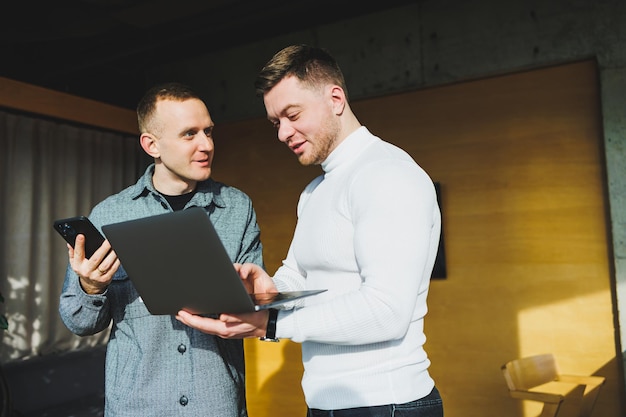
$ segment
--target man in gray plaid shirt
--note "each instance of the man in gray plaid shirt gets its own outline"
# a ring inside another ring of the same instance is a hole
[[[171,416],[206,417],[247,417],[245,393],[243,344],[241,340],[224,340],[188,327],[169,315],[150,315],[119,260],[107,240],[88,260],[84,254],[84,236],[78,235],[74,249],[68,245],[69,261],[60,301],[60,314],[66,326],[77,335],[90,335],[103,331],[113,324],[107,347],[105,387],[105,413],[106,417]],[[97,204],[88,217],[100,229],[102,225],[155,215],[195,206],[204,208],[219,234],[233,262],[250,262],[263,266],[259,227],[250,198],[240,190],[210,179],[214,151],[213,132],[214,124],[204,103],[194,92],[184,85],[171,83],[154,87],[147,92],[137,107],[141,146],[154,160],[137,183]],[[172,285],[176,286],[176,277],[172,276]]]

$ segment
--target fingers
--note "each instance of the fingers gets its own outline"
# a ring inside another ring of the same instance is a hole
[[[249,263],[242,264],[235,264],[235,268],[238,272],[248,291],[254,293],[276,292],[276,288],[272,279],[263,268],[255,264]]]
[[[83,235],[79,234],[76,238],[74,248],[68,250],[68,254],[72,268],[79,277],[83,290],[89,294],[95,294],[104,292],[112,280],[113,276],[120,266],[120,261],[115,253],[111,248],[110,244],[107,239],[94,253],[91,258],[86,259],[84,255],[84,247],[85,239]]]
[[[104,259],[98,264],[97,269],[102,275],[111,272],[114,274],[120,266],[120,261],[116,254],[113,250],[110,250]],[[95,263],[97,260],[95,252],[91,260]]]
[[[206,333],[218,335],[223,331],[224,327],[224,323],[217,319],[210,318],[192,314],[182,310],[176,315],[176,319],[180,321],[188,326],[196,329]]]
[[[235,264],[235,268],[239,273],[242,279],[255,279],[267,275],[267,273],[259,266],[255,264],[251,263],[245,263],[243,264]]]
[[[76,259],[80,262],[85,259],[85,236],[82,234],[78,234],[75,239],[74,248],[70,253],[72,257]],[[100,263],[104,258],[111,250],[111,246],[108,240],[105,240],[103,243],[89,259],[93,259],[96,263]]]
[[[266,319],[263,312],[235,315],[220,314],[219,320],[212,318],[191,314],[182,310],[176,315],[176,319],[190,327],[194,328],[205,333],[216,335],[222,338],[229,339],[240,339],[252,337],[259,337],[265,335],[265,330],[261,330],[262,324]],[[254,323],[261,323],[260,326]]]
[[[90,266],[90,261],[85,261],[87,265],[84,269],[89,271],[84,273],[80,272],[77,272],[81,286],[86,293],[91,294],[100,294],[106,291],[107,288],[111,282],[115,273],[119,267],[120,263],[119,260],[115,260],[113,264],[109,267],[108,267],[103,264],[98,265],[95,267]]]
[[[85,236],[81,234],[78,234],[75,239],[74,248],[73,254],[75,258],[82,259],[86,258],[85,257]]]
[[[102,274],[104,274],[110,270],[115,264],[117,259],[117,255],[112,249],[108,240],[105,240],[102,245],[98,248],[90,258],[85,258],[85,251],[84,249],[85,239],[84,235],[80,234],[76,237],[74,248],[68,247],[68,254],[73,268],[79,275],[86,276],[92,271],[97,269]]]
[[[109,274],[114,275],[120,265],[119,259],[115,256],[111,261],[107,255],[107,258],[96,267],[96,271],[101,275],[105,275]]]

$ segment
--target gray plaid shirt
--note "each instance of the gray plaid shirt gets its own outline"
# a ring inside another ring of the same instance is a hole
[[[122,266],[117,272],[105,293],[97,295],[88,295],[81,288],[78,277],[68,265],[60,301],[60,315],[66,326],[77,335],[90,335],[103,331],[113,322],[106,355],[105,412],[106,417],[132,416],[246,417],[245,398],[243,344],[241,340],[225,340],[191,329],[179,322],[172,316],[154,316],[149,314]],[[233,262],[250,262],[263,266],[260,234],[251,200],[241,191],[210,179],[198,184],[197,192],[185,207],[199,206],[205,208]],[[106,199],[94,207],[88,218],[100,229],[102,225],[160,214],[172,211],[168,203],[154,188],[151,180],[154,169],[152,164],[137,183]]]

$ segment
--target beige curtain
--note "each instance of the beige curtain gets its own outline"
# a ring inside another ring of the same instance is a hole
[[[15,113],[0,111],[0,289],[6,301],[0,308],[9,320],[9,329],[1,333],[0,358],[1,363],[9,361],[105,343],[108,337],[108,331],[89,337],[79,337],[70,333],[59,318],[58,303],[67,261],[67,252],[64,240],[51,228],[55,219],[88,214],[97,202],[135,182],[146,166],[147,160],[135,137]]]

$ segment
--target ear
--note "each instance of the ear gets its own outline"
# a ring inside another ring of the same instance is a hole
[[[332,85],[330,88],[330,95],[332,102],[333,109],[335,114],[340,115],[344,112],[346,105],[346,98],[344,90],[340,86],[336,85]]]
[[[140,144],[143,150],[149,155],[154,158],[159,158],[160,154],[157,139],[152,134],[148,133],[142,133],[140,137]]]

